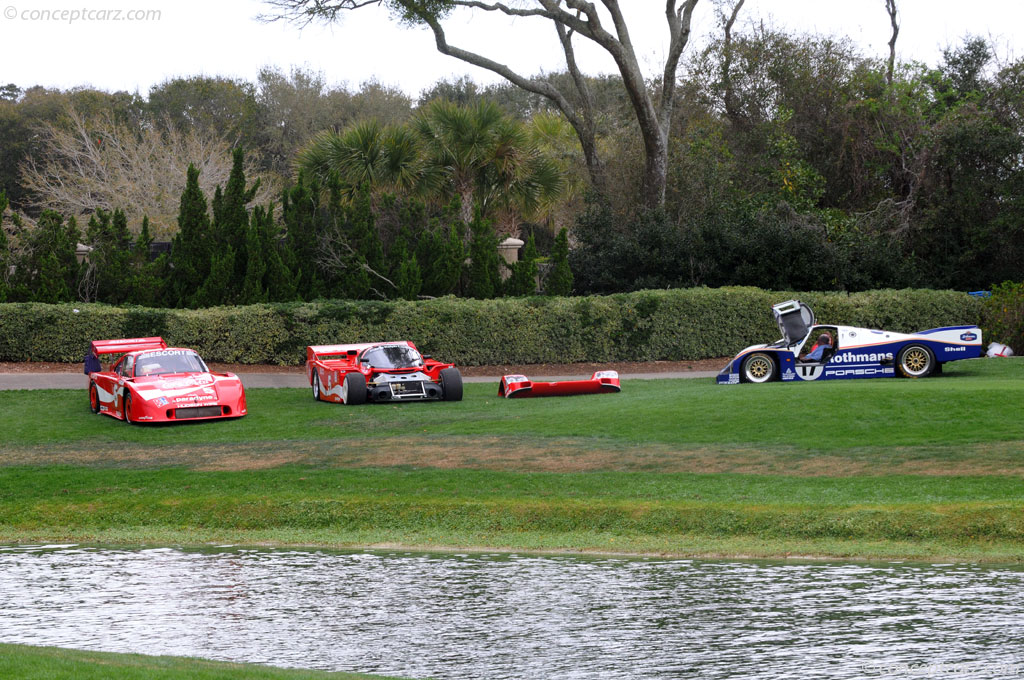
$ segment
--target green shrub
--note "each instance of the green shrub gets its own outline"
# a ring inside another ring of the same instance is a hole
[[[1024,282],[1018,283],[1008,281],[992,288],[992,296],[987,298],[983,306],[982,321],[983,337],[986,342],[993,341],[1008,345],[1018,354],[1024,351]]]
[[[771,304],[795,297],[807,302],[823,322],[909,332],[947,325],[980,323],[983,301],[955,291],[887,290],[849,294],[837,292],[770,292],[753,287],[650,290],[607,296],[567,297],[538,296],[479,300],[446,297],[422,301],[332,301],[268,304],[193,310],[36,303],[0,304],[0,361],[80,361],[89,340],[162,335],[171,345],[193,347],[212,362],[298,364],[304,361],[306,345],[409,339],[426,353],[463,365],[604,361],[689,360],[727,356],[751,344],[773,341],[779,336],[770,313]]]

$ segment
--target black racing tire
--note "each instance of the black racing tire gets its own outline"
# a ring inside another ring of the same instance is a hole
[[[936,363],[934,355],[928,347],[918,344],[910,344],[901,349],[897,357],[897,366],[900,373],[903,377],[914,379],[927,377],[934,371]]]
[[[130,393],[126,388],[123,400],[122,411],[123,418],[126,423],[133,425],[137,423],[131,419],[132,406],[132,398]]]
[[[758,383],[758,384],[772,381],[776,375],[778,366],[776,360],[772,355],[767,353],[758,352],[750,355],[743,361],[741,372],[741,379],[745,382]]]
[[[315,401],[322,401],[321,387],[318,375],[314,369],[312,384],[312,395]]]
[[[439,376],[442,389],[442,399],[446,401],[461,401],[463,397],[463,384],[460,372],[455,367],[452,367],[441,370]]]
[[[90,382],[89,391],[89,395],[90,409],[94,414],[98,414],[100,411],[100,404],[98,394],[98,390],[94,382]]]
[[[346,405],[357,405],[364,404],[367,400],[367,391],[365,377],[360,373],[349,373],[344,377],[342,394],[343,400]]]

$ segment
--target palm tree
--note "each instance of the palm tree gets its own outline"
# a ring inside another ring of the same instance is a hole
[[[474,205],[479,204],[483,215],[512,208],[521,213],[530,214],[559,195],[564,187],[564,182],[554,163],[540,151],[522,124],[510,118],[494,102],[482,101],[468,108],[438,99],[433,102],[417,115],[410,124],[419,136],[427,157],[426,164],[444,176],[450,188],[461,200],[461,218],[467,223],[472,220]]]
[[[326,130],[317,134],[300,151],[296,160],[296,169],[316,178],[322,186],[330,186],[336,179],[349,194],[363,185],[403,193],[417,193],[430,176],[423,166],[423,158],[418,146],[418,139],[408,128],[400,126],[382,126],[376,119],[355,124],[341,132]]]
[[[519,216],[532,216],[561,195],[566,185],[559,167],[543,152],[526,126],[510,118],[493,102],[482,102],[468,108],[443,100],[428,105],[405,126],[384,127],[377,120],[358,123],[341,132],[325,131],[318,134],[300,152],[296,161],[297,168],[318,179],[323,187],[336,180],[349,192],[365,184],[375,189],[415,195],[442,202],[454,194],[461,199],[461,219],[467,224],[472,221],[475,206],[479,205],[483,215],[498,215],[512,232]]]

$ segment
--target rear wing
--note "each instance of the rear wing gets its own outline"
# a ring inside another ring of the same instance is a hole
[[[307,346],[307,362],[320,360],[326,357],[354,356],[366,345],[322,345],[320,346]]]
[[[376,346],[383,345],[406,345],[415,349],[413,343],[406,341],[396,341],[392,342],[380,342],[349,344],[326,345],[314,346],[307,346],[307,362],[323,359],[325,357],[338,357],[345,356],[352,357],[365,349]]]
[[[167,345],[161,337],[149,337],[147,338],[139,338],[104,340],[95,340],[91,342],[91,348],[94,353],[98,355],[109,354],[117,354],[140,350],[159,349],[166,349]]]

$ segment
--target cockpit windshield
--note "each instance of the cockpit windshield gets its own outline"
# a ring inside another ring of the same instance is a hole
[[[423,360],[418,351],[406,345],[386,345],[367,349],[360,358],[360,363],[364,363],[373,368],[389,369],[404,368],[418,368],[423,366]]]
[[[198,354],[190,350],[162,350],[139,355],[135,364],[135,377],[145,377],[158,375],[178,373],[209,372],[207,367]]]

